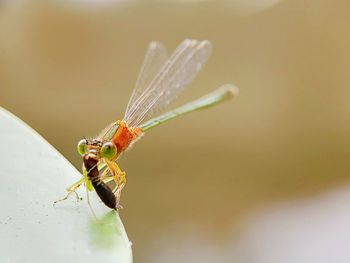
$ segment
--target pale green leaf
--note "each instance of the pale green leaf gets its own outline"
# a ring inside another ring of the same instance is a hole
[[[132,263],[131,245],[118,214],[105,207],[93,193],[91,197],[92,206],[97,218],[93,214],[87,204],[85,188],[81,187],[78,193],[83,199],[78,202],[74,195],[66,201],[61,202],[53,206],[54,201],[63,197],[67,186],[80,179],[81,175],[70,163],[39,135],[15,116],[0,108],[0,218],[0,262],[60,262],[75,262]],[[74,144],[71,150],[75,150]]]

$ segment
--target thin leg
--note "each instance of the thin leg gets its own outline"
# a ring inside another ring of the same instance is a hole
[[[126,173],[121,170],[117,163],[113,161],[105,160],[109,170],[111,173],[117,186],[116,187],[115,193],[116,195],[118,207],[120,202],[121,192],[122,190],[126,184]]]
[[[126,173],[121,170],[117,163],[113,161],[105,160],[110,172],[111,172],[112,176],[113,176],[116,183],[119,187],[126,184]]]
[[[116,185],[117,186],[118,186],[116,181],[115,180],[115,174],[114,176],[109,168],[106,168],[102,173],[100,177],[102,181],[105,181],[103,182],[107,183],[113,180],[115,181]],[[115,191],[116,186],[115,188],[113,189],[114,193]]]
[[[86,195],[88,204],[91,211],[93,215],[96,219],[98,219],[92,207],[90,200],[89,190],[86,188]]]
[[[69,196],[73,193],[75,193],[76,197],[77,197],[77,201],[81,200],[80,199],[79,196],[76,192],[77,189],[83,184],[86,179],[84,177],[80,179],[80,180],[73,184],[69,187],[66,189],[68,193],[61,199],[60,199],[56,201],[54,201],[54,205],[58,202],[62,201],[67,200]]]

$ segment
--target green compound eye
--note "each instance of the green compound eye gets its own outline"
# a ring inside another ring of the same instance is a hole
[[[85,139],[83,139],[79,141],[77,147],[77,149],[80,155],[83,155],[87,153],[87,140]]]
[[[111,142],[107,142],[103,144],[100,150],[100,156],[104,158],[111,159],[117,154],[117,149],[115,145]]]

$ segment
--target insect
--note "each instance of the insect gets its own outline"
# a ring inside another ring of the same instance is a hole
[[[82,178],[67,189],[67,195],[62,199],[57,201],[65,200],[84,183],[88,191],[95,190],[102,202],[111,209],[118,209],[122,190],[126,183],[126,173],[122,171],[116,162],[119,156],[144,134],[148,130],[176,117],[193,111],[209,107],[238,95],[238,88],[228,83],[206,96],[163,114],[158,117],[152,118],[166,106],[175,99],[180,92],[193,80],[211,54],[212,46],[210,42],[187,39],[181,42],[169,58],[163,45],[158,42],[151,42],[146,53],[135,87],[130,99],[123,119],[112,122],[97,136],[91,140],[83,139],[77,144],[78,151],[83,159],[83,173]],[[109,182],[114,182],[114,187],[109,187]]]

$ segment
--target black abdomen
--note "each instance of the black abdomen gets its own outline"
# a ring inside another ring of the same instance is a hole
[[[105,205],[112,209],[116,209],[116,199],[115,195],[108,185],[104,183],[100,178],[98,182],[92,181],[92,184],[96,192]]]
[[[94,188],[96,192],[105,205],[112,209],[116,209],[117,203],[117,201],[115,195],[108,185],[101,180],[99,174],[98,168],[97,166],[98,162],[94,157],[90,156],[88,154],[83,157],[84,166],[88,172],[88,177],[91,181]]]

